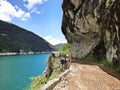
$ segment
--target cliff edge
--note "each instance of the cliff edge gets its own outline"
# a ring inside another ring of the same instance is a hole
[[[70,44],[71,49],[71,53],[72,57],[82,58],[88,55],[88,54],[92,54],[94,56],[98,58],[105,58],[111,61],[115,60],[116,62],[120,64],[120,0],[63,0],[62,9],[63,7],[63,12],[62,31],[63,33]]]

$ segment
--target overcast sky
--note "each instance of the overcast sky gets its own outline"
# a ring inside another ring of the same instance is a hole
[[[30,31],[31,31],[47,40],[48,41],[52,44],[54,45],[60,43],[65,43],[66,41],[64,36],[61,31],[62,14],[61,3],[62,5],[62,0],[0,0],[0,20],[1,20],[13,23]]]

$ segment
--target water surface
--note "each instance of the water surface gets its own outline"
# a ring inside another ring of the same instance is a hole
[[[48,59],[49,55],[50,54],[35,54],[31,55],[23,55],[7,56],[0,56],[0,90],[25,90],[29,85],[32,81],[31,82],[30,77],[34,77],[40,75],[45,70],[46,66],[46,60]]]

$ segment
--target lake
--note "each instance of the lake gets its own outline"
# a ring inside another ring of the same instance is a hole
[[[49,56],[49,54],[33,54],[29,55],[22,55],[6,56],[0,56],[0,90],[24,90],[28,89],[29,86],[32,81],[31,82],[30,77],[35,77],[41,74],[45,70],[46,66],[46,62]]]

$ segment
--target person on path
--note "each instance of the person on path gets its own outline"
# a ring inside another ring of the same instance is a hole
[[[71,64],[71,56],[69,54],[67,62],[67,68],[68,70]]]

